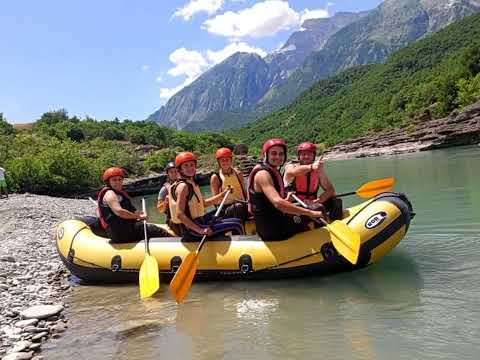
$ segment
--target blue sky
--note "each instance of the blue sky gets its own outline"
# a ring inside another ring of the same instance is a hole
[[[0,9],[0,110],[10,123],[35,121],[46,111],[64,108],[72,115],[93,117],[99,120],[118,118],[143,119],[156,110],[178,89],[192,81],[204,71],[236,50],[253,51],[263,54],[276,50],[298,28],[304,18],[330,16],[337,11],[359,11],[376,7],[382,0],[144,0],[135,1],[127,0],[41,0],[2,1]]]

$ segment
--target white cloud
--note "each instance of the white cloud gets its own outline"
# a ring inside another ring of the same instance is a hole
[[[197,51],[180,48],[171,53],[169,59],[175,66],[169,69],[167,73],[173,77],[185,76],[186,77],[182,84],[172,88],[160,88],[160,98],[164,99],[168,99],[182,89],[190,84],[200,76],[204,71],[221,62],[230,56],[237,52],[243,52],[256,53],[263,57],[268,54],[263,49],[249,45],[243,42],[235,42],[228,45],[219,51],[207,50],[203,54]]]
[[[201,12],[205,12],[211,15],[217,12],[223,5],[225,1],[223,0],[192,0],[182,7],[177,9],[173,15],[173,17],[182,17],[186,21],[190,20],[194,15]]]
[[[221,62],[227,58],[235,53],[240,52],[256,53],[262,57],[266,56],[268,54],[262,49],[257,47],[253,47],[243,42],[235,42],[231,43],[224,48],[218,51],[207,50],[207,57],[211,65],[217,64]]]
[[[329,15],[328,8],[324,9],[320,9],[314,10],[305,9],[301,14],[300,19],[300,24],[303,24],[303,22],[310,19],[325,18],[329,17]]]
[[[256,4],[251,7],[235,12],[229,11],[208,20],[203,23],[202,28],[213,34],[219,35],[235,39],[246,37],[258,37],[271,36],[282,30],[299,26],[300,14],[293,10],[286,1],[276,0],[267,0]]]
[[[202,73],[204,69],[208,65],[204,57],[200,52],[188,50],[183,47],[178,49],[171,53],[169,57],[170,61],[176,65],[176,66],[168,70],[168,74],[174,77],[184,75],[188,77],[195,77]]]

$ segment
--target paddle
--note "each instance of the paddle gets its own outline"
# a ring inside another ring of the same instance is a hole
[[[392,177],[371,181],[364,184],[354,192],[350,192],[341,194],[335,197],[342,197],[356,194],[357,195],[362,198],[370,198],[384,192],[388,192],[392,191],[394,183],[394,178]]]
[[[332,242],[336,250],[345,258],[354,265],[357,263],[360,249],[361,242],[359,234],[355,232],[344,223],[340,221],[336,220],[329,224],[322,218],[318,219],[312,218],[316,222],[324,224],[333,236],[332,237]],[[299,199],[296,195],[292,195],[295,200],[304,208],[309,208],[301,199]]]
[[[208,235],[204,235],[201,240],[200,243],[195,252],[190,252],[182,262],[180,266],[176,272],[170,284],[170,289],[177,303],[180,303],[187,295],[192,283],[197,270],[198,264],[198,259],[199,253]],[[219,215],[228,196],[233,189],[229,188],[221,202],[214,216],[215,218]]]
[[[140,268],[139,277],[139,282],[140,296],[142,299],[153,296],[158,290],[160,286],[159,275],[159,271],[158,264],[156,258],[150,255],[148,244],[148,240],[147,227],[146,220],[143,220],[145,241],[145,257],[143,262]],[[142,211],[146,214],[145,198],[142,198]]]

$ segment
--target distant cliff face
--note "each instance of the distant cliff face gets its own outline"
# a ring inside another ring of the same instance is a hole
[[[419,39],[428,34],[436,31],[459,19],[480,11],[480,6],[477,1],[469,0],[386,0],[364,17],[346,26],[331,36],[321,50],[312,52],[301,66],[282,84],[271,89],[258,103],[256,111],[263,114],[279,108],[291,102],[302,92],[307,89],[317,81],[344,69],[357,65],[383,62],[391,53]]]
[[[330,18],[320,19],[312,19],[305,21],[301,31],[293,33],[286,43],[280,50],[269,55],[264,60],[255,54],[238,53],[233,55],[203,74],[193,83],[176,94],[159,110],[150,116],[148,120],[154,120],[164,125],[178,129],[187,129],[194,130],[224,128],[223,121],[231,118],[230,113],[235,113],[239,114],[247,111],[273,86],[282,82],[299,66],[312,51],[321,49],[330,36],[346,25],[366,15],[367,12],[357,13],[341,12]],[[253,116],[241,117],[234,124],[242,124]]]
[[[278,85],[288,78],[294,70],[300,66],[308,55],[314,51],[321,50],[329,38],[336,32],[347,25],[359,19],[368,14],[368,12],[353,13],[347,12],[340,12],[329,18],[315,19],[306,20],[302,25],[301,31],[294,32],[281,49],[267,56],[265,60],[269,63],[273,71],[277,69],[278,73],[274,73],[272,86]]]
[[[264,60],[257,54],[243,53],[236,53],[206,72],[190,85],[183,89],[169,100],[166,105],[149,117],[164,125],[178,129],[184,129],[188,124],[204,120],[206,115],[227,109],[246,110],[256,103],[261,96],[267,91],[271,83],[270,68]]]
[[[461,18],[480,11],[480,1],[474,0],[386,0],[372,11],[357,14],[349,13],[339,13],[330,18],[309,20],[304,23],[301,31],[294,32],[282,48],[263,59],[254,54],[235,54],[206,72],[190,85],[172,97],[167,104],[148,118],[167,126],[179,129],[200,130],[218,130],[241,126],[292,102],[297,96],[320,79],[327,77],[341,70],[357,65],[382,62],[393,52]]]

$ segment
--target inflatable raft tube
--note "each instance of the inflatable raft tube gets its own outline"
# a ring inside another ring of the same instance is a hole
[[[405,195],[394,193],[383,193],[365,202],[345,210],[343,221],[353,230],[360,234],[362,244],[358,263],[354,267],[333,248],[330,231],[323,227],[297,234],[287,240],[263,242],[257,235],[227,236],[207,240],[200,254],[198,270],[196,276],[196,280],[276,278],[348,271],[364,267],[377,261],[392,249],[404,238],[413,215],[411,205]],[[115,244],[111,244],[108,238],[97,235],[92,229],[92,217],[78,220],[68,220],[58,225],[54,235],[58,252],[65,265],[73,275],[88,283],[110,283],[137,282],[139,269],[144,259],[145,249],[144,242]],[[171,279],[185,257],[198,246],[198,242],[187,242],[178,237],[173,236],[164,238],[151,238],[149,244],[150,252],[158,261],[161,280]],[[253,222],[246,226],[247,232],[252,233]]]

